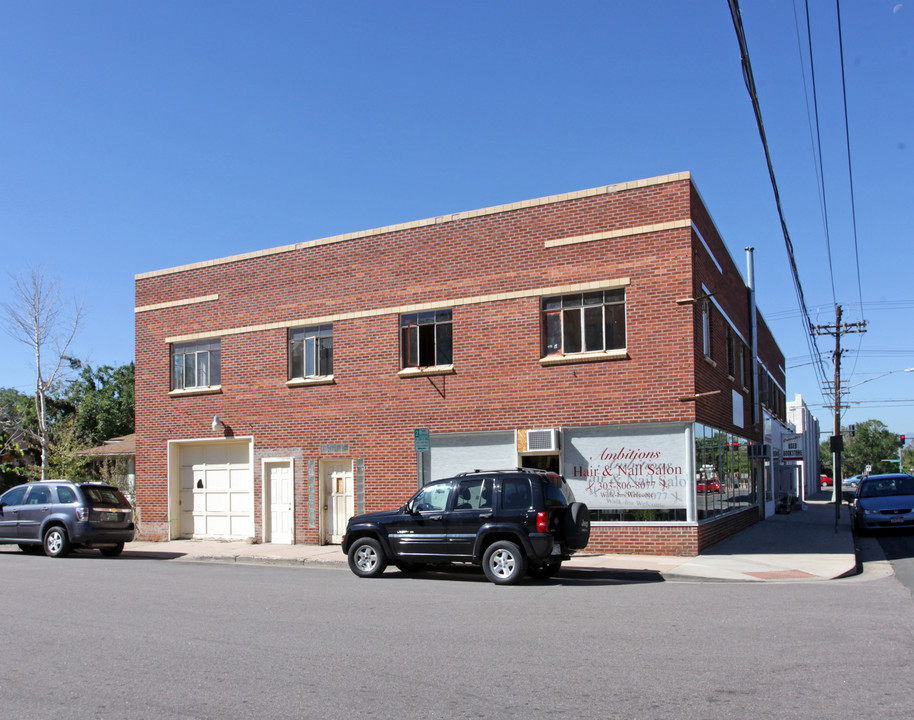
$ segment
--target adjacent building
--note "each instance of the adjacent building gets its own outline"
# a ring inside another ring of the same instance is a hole
[[[136,491],[141,538],[220,538],[279,543],[338,543],[349,515],[399,506],[422,483],[462,471],[525,466],[560,470],[593,513],[592,549],[613,552],[691,555],[773,512],[778,459],[773,448],[786,414],[784,357],[755,305],[749,284],[730,256],[688,172],[433,218],[141,274],[136,277]]]

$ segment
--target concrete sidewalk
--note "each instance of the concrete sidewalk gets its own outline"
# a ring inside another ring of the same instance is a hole
[[[570,571],[613,571],[646,579],[682,581],[794,582],[828,580],[856,574],[857,564],[848,508],[844,506],[836,529],[834,504],[814,501],[788,514],[775,515],[716,545],[697,557],[654,556],[580,553],[564,564],[563,574]],[[177,540],[166,542],[132,542],[125,548],[124,557],[147,556],[165,560],[227,562],[305,566],[346,566],[346,559],[339,546],[254,544],[235,542]]]

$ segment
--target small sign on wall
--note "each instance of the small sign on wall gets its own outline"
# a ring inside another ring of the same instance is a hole
[[[418,453],[429,452],[431,447],[430,438],[430,430],[427,428],[416,428],[414,431],[414,442],[415,452]]]

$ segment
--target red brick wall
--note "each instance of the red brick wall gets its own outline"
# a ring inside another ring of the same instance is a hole
[[[744,511],[724,516],[698,525],[640,526],[632,525],[608,526],[593,526],[586,552],[591,553],[661,555],[670,556],[696,556],[713,545],[755,524],[759,519],[758,508],[751,508]]]
[[[717,399],[688,403],[678,398],[720,386],[723,381],[700,361],[700,310],[675,300],[695,295],[701,278],[711,272],[688,227],[565,246],[543,247],[547,240],[687,219],[692,215],[720,262],[729,259],[687,177],[661,184],[430,224],[353,237],[336,242],[136,279],[137,307],[215,294],[218,300],[136,313],[137,498],[144,537],[167,536],[167,440],[223,437],[209,427],[217,413],[236,437],[253,436],[258,457],[295,452],[299,542],[318,542],[317,530],[304,527],[307,459],[320,459],[321,443],[347,442],[350,457],[365,459],[366,510],[385,509],[401,502],[416,485],[412,429],[427,426],[434,432],[474,431],[675,421],[702,420],[728,429],[730,414]],[[334,385],[287,387],[286,328],[222,335],[221,394],[169,397],[169,337],[274,323],[438,301],[443,309],[456,299],[630,277],[626,295],[629,359],[562,366],[541,367],[539,296],[453,306],[454,375],[401,379],[397,313],[334,321]],[[728,278],[724,299],[739,317],[739,278]],[[260,461],[254,467],[257,509],[260,513]]]

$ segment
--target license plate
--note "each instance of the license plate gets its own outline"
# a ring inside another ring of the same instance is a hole
[[[898,517],[892,517],[890,520],[891,523],[896,524],[900,524],[904,522],[904,518],[900,516],[896,516]]]
[[[119,513],[113,512],[106,513],[102,513],[99,519],[103,522],[115,522],[119,520]]]

